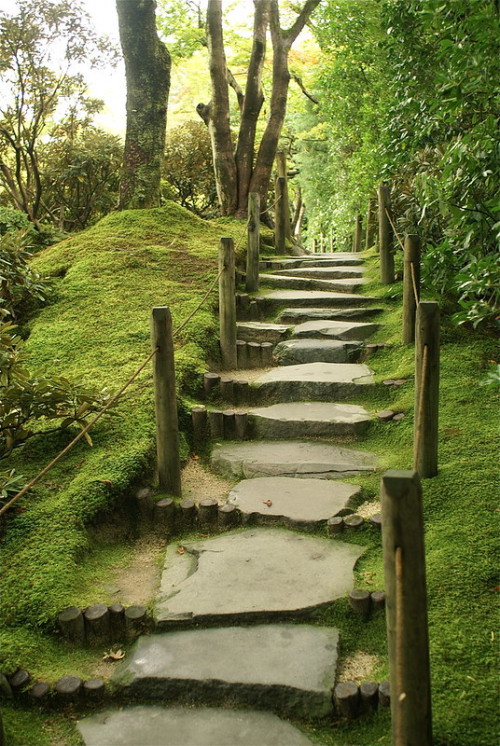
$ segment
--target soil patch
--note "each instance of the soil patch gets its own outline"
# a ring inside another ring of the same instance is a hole
[[[226,503],[229,492],[237,480],[227,480],[214,474],[211,470],[206,467],[197,459],[191,458],[182,471],[182,493],[184,499],[192,499],[198,504],[201,500],[211,498],[216,500],[221,504]]]
[[[372,680],[374,672],[380,661],[377,656],[360,651],[356,651],[353,655],[348,657],[340,664],[338,674],[338,681],[353,681],[358,684],[363,681]]]

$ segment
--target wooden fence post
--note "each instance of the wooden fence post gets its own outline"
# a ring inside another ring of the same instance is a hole
[[[414,471],[389,470],[383,475],[381,487],[382,521],[382,531],[386,600],[386,612],[390,673],[393,746],[432,746],[432,726],[430,672],[425,571],[422,495],[419,475]]]
[[[283,198],[284,228],[285,242],[291,243],[292,239],[291,217],[289,197],[288,186],[287,163],[286,152],[283,150],[278,151],[276,156],[278,177],[284,179]]]
[[[440,318],[439,305],[435,302],[420,302],[417,308],[415,334],[415,401],[414,434],[414,467],[423,479],[435,476],[438,472],[438,429],[439,395]]]
[[[235,264],[234,243],[232,238],[221,238],[219,249],[219,272],[223,271],[219,279],[219,313],[221,358],[223,370],[233,370],[237,369],[236,334],[236,307],[235,284]]]
[[[155,394],[156,433],[158,472],[160,489],[176,496],[181,496],[181,486],[178,423],[174,360],[174,350],[171,313],[168,307],[156,307],[152,309],[151,324],[151,337],[153,349],[158,348],[158,352],[153,358],[153,371]]]
[[[380,267],[382,284],[390,284],[394,282],[394,258],[392,249],[393,239],[393,233],[387,212],[390,212],[390,190],[387,185],[381,184],[378,189],[378,212],[379,234]]]
[[[247,229],[248,241],[246,271],[246,292],[256,292],[259,287],[259,262],[260,240],[260,195],[254,192],[249,194],[248,201],[248,220]]]
[[[362,251],[362,216],[358,215],[356,218],[353,238],[353,242],[352,251],[356,253]]]
[[[275,245],[277,253],[285,254],[286,248],[286,221],[285,198],[285,179],[279,176],[276,180],[276,196],[275,219]]]
[[[375,242],[375,226],[376,204],[377,202],[375,197],[371,197],[368,201],[366,221],[365,249],[369,249]]]
[[[404,249],[403,301],[403,325],[402,338],[403,344],[412,344],[415,340],[415,325],[416,311],[420,296],[420,241],[418,236],[413,234],[407,234],[405,238]]]

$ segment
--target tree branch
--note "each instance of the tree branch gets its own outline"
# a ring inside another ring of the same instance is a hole
[[[293,80],[294,80],[306,97],[310,99],[314,104],[319,105],[319,100],[307,91],[303,83],[301,78],[295,73],[291,72],[291,76]]]
[[[294,42],[304,27],[312,13],[319,4],[321,0],[306,0],[293,25],[287,30],[283,31],[283,35],[286,40],[287,46],[291,47]]]
[[[239,108],[241,114],[243,108],[245,96],[241,87],[236,80],[234,76],[228,67],[226,71],[227,75],[227,79],[229,84],[236,94]]]

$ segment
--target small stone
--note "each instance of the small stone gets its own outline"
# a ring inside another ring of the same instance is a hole
[[[384,411],[378,413],[377,416],[378,420],[385,422],[392,420],[396,413],[392,410],[388,409],[390,410],[382,410]]]
[[[405,414],[401,412],[396,414],[395,415],[392,420],[393,422],[397,422],[400,421],[405,418]]]
[[[382,526],[382,518],[381,513],[379,513],[372,515],[369,519],[369,523],[378,530],[380,531]]]
[[[397,386],[401,386],[406,383],[408,379],[396,379],[394,380],[393,381],[393,385]]]
[[[362,527],[365,519],[361,516],[354,514],[355,515],[346,516],[344,519],[344,523],[346,530],[351,530],[355,531]]]

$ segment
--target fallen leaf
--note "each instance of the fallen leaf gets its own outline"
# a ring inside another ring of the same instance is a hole
[[[99,480],[105,485],[110,487],[113,486],[113,482],[109,480]]]
[[[77,469],[81,468],[85,462],[86,460],[87,459],[83,459],[83,460],[79,462],[76,466]]]
[[[102,660],[107,662],[121,660],[125,657],[125,653],[122,649],[115,650],[111,649],[104,654]]]
[[[263,504],[268,505],[266,506],[271,507],[273,503],[272,502],[271,500],[265,500],[267,501],[263,501]]]
[[[176,552],[181,555],[185,553],[185,547],[183,546],[178,546]]]
[[[199,460],[199,456],[195,454],[192,454],[191,456],[192,460],[196,461]]]

